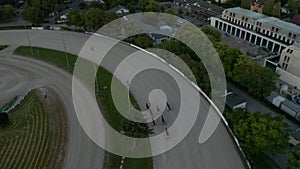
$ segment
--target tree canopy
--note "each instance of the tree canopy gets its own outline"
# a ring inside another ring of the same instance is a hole
[[[138,5],[140,10],[142,10],[144,12],[160,12],[160,7],[159,3],[154,0],[139,0]]]
[[[245,9],[250,9],[251,7],[251,0],[241,0],[241,7]]]
[[[248,92],[258,97],[259,98],[264,98],[268,96],[275,88],[276,90],[275,82],[274,82],[277,77],[277,74],[276,74],[270,69],[266,67],[263,67],[258,63],[252,60],[253,59],[249,56],[240,56],[237,60],[236,64],[234,65],[233,74],[233,80],[237,82],[242,86],[249,90],[248,91]]]
[[[284,152],[288,146],[288,142],[287,140],[290,130],[287,124],[283,122],[284,117],[280,116],[272,117],[271,114],[262,114],[258,112],[253,114],[249,112],[245,111],[241,109],[234,111],[229,111],[225,114],[232,128],[234,133],[238,139],[243,149],[250,158],[255,155],[262,154],[271,155]]]
[[[14,15],[15,17],[15,9],[10,5],[2,5],[4,6],[0,6],[0,21],[12,18]]]
[[[37,25],[41,24],[44,18],[48,16],[50,12],[54,9],[55,0],[26,0],[25,3],[25,10],[23,15],[24,19],[25,19],[31,22],[32,24]]]

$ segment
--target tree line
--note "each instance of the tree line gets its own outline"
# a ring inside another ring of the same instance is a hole
[[[242,87],[246,89],[249,93],[261,99],[263,99],[270,95],[271,91],[276,90],[275,80],[279,76],[270,69],[266,67],[262,67],[259,63],[253,60],[250,56],[242,55],[239,49],[234,49],[229,47],[227,43],[220,42],[221,33],[217,30],[215,30],[208,26],[206,26],[202,29],[204,33],[206,33],[216,49],[223,64],[223,67],[227,78],[237,83]]]

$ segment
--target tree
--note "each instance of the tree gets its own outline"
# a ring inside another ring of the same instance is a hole
[[[273,0],[267,0],[265,4],[264,3],[263,12],[266,16],[267,15],[271,16],[273,13],[274,5],[275,1]]]
[[[300,7],[300,4],[296,2],[298,1],[296,0],[288,0],[287,4],[288,6],[288,8],[291,14],[294,14],[298,12]]]
[[[87,11],[86,12],[84,16],[86,29],[90,31],[93,30],[91,31],[95,31],[97,30],[104,25],[103,17],[105,14],[101,9],[97,8],[91,8]]]
[[[245,9],[250,9],[251,7],[251,0],[241,0],[241,7]]]
[[[72,10],[69,11],[67,15],[68,20],[67,25],[69,26],[73,25],[77,27],[77,26],[81,25],[79,24],[81,19],[79,11],[77,10],[72,9]]]
[[[154,0],[139,0],[138,5],[141,11],[142,10],[144,12],[158,12],[160,11],[160,7],[159,3]]]
[[[154,133],[152,128],[151,130],[146,123],[138,123],[131,121],[124,121],[123,124],[122,128],[124,132],[125,135],[130,137],[139,138],[144,138],[149,137],[149,135]]]
[[[260,154],[271,155],[284,152],[288,146],[288,142],[286,138],[289,136],[290,129],[287,124],[283,122],[284,117],[280,115],[281,116],[272,117],[271,114],[262,114],[258,112],[252,114],[248,112],[241,109],[237,109],[239,110],[226,112],[226,116],[234,133],[238,139],[243,149],[250,158]]]
[[[180,16],[184,14],[184,12],[182,8],[179,8],[178,13]]]
[[[10,5],[2,5],[4,6],[0,6],[0,21],[2,20],[6,20],[12,18],[14,15],[15,17],[15,9]]]
[[[281,14],[281,2],[277,2],[274,7],[274,9],[272,15],[273,16],[279,18],[280,18]]]
[[[290,152],[288,156],[289,156],[288,167],[286,168],[291,169],[293,169],[300,168],[300,149],[297,150],[293,152]]]
[[[168,8],[166,11],[166,13],[173,15],[176,15],[176,13],[174,9],[172,8]]]
[[[263,67],[256,62],[252,60],[253,59],[249,56],[241,56],[237,59],[237,63],[234,65],[233,74],[233,80],[237,82],[248,90],[248,92],[260,98],[264,98],[270,95],[271,91],[273,91],[276,87],[274,82],[277,77],[277,74],[273,73],[271,69],[264,67]]]
[[[145,36],[139,35],[138,35],[135,40],[135,44],[145,49],[146,49],[152,46],[152,42],[149,36],[143,35]]]
[[[28,21],[32,22],[33,25],[40,25],[41,22],[42,24],[43,19],[48,16],[50,12],[54,9],[54,0],[26,0],[25,3],[25,10],[23,14],[24,19],[28,20]]]
[[[9,118],[7,113],[1,113],[0,111],[0,127],[6,127],[9,123]]]
[[[234,66],[237,62],[237,60],[242,53],[241,52],[239,49],[236,49],[230,48],[228,44],[221,42],[219,42],[215,44],[215,47],[223,64],[224,72],[225,70],[226,77],[231,79],[233,78],[233,74]]]
[[[203,27],[202,30],[206,35],[211,35],[215,41],[220,42],[221,38],[222,35],[220,31],[216,30],[211,27],[206,25],[206,26]]]

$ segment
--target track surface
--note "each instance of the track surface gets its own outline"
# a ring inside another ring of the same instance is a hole
[[[0,87],[1,91],[6,91],[0,93],[0,103],[8,99],[29,89],[44,86],[50,86],[57,92],[63,101],[68,114],[70,129],[68,149],[64,167],[70,169],[85,169],[102,168],[102,163],[104,156],[104,151],[96,146],[86,135],[79,124],[73,106],[71,88],[71,75],[51,65],[31,59],[12,55],[12,51],[19,45],[28,45],[30,40],[32,46],[35,46],[64,51],[63,39],[65,42],[67,52],[78,55],[89,35],[71,32],[45,31],[28,31],[29,39],[25,30],[17,30],[15,31],[0,31],[0,44],[7,44],[11,46],[0,53],[0,64],[0,71],[5,73],[0,73],[0,82],[7,77],[6,73],[11,73],[13,78],[7,82],[11,84],[18,83],[17,86],[0,83]],[[154,168],[161,169],[220,169],[240,169],[245,168],[241,158],[235,147],[234,143],[227,132],[224,125],[220,123],[214,135],[206,142],[202,144],[198,144],[198,138],[209,108],[209,104],[200,95],[200,108],[197,120],[195,125],[189,134],[178,146],[166,153],[160,156],[154,157]],[[156,73],[149,71],[142,76],[137,76],[130,85],[130,89],[142,107],[148,98],[149,92],[155,88],[162,88],[168,97],[168,101],[174,105],[178,104],[178,98],[175,93],[177,89],[171,78],[163,73]],[[111,71],[129,54],[136,50],[125,45],[118,45],[115,51],[109,54],[114,56],[104,61],[104,67]],[[133,67],[136,65],[155,65],[168,72],[166,66],[150,56],[146,54],[140,54],[142,59],[129,59],[127,63]],[[187,87],[191,97],[183,97],[183,102],[189,104],[194,105],[194,97],[199,97],[196,91],[183,80],[184,79],[177,76],[178,82]],[[166,120],[170,123],[175,120],[176,115],[176,105],[173,113],[172,111],[166,112]],[[110,40],[101,38],[97,42],[105,49]],[[157,125],[156,130],[159,131],[164,127]],[[127,71],[131,71],[135,71],[133,68]]]

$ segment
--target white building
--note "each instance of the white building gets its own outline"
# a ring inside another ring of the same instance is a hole
[[[216,17],[211,17],[211,26],[212,26],[221,30],[248,41],[256,45],[265,47],[274,52],[279,53],[288,46],[293,44],[295,42],[300,42],[300,27],[294,24],[283,21],[273,17],[271,17],[248,10],[238,7],[224,10],[220,18]]]
[[[293,86],[297,86],[298,89],[300,89],[300,47],[300,43],[294,43],[294,44],[289,46],[282,51],[279,62],[279,66],[276,70],[280,75],[280,79]]]

